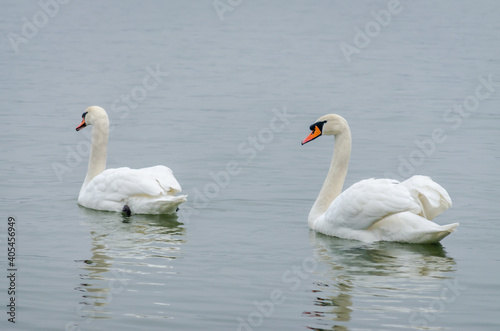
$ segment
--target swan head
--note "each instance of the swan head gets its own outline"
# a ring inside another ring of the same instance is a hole
[[[315,123],[310,126],[311,133],[302,141],[302,145],[315,139],[323,135],[337,135],[341,133],[348,128],[347,122],[342,116],[334,114],[329,114],[321,117],[317,119]]]
[[[78,131],[89,125],[92,125],[104,120],[108,122],[108,117],[106,111],[102,108],[98,106],[92,106],[87,108],[86,108],[84,113],[82,115],[82,121],[80,124],[76,129],[76,131]]]

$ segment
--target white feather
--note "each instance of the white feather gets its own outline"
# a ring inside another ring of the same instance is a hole
[[[451,206],[451,200],[443,188],[428,177],[420,176],[415,176],[402,183],[395,180],[387,179],[369,179],[358,182],[347,189],[334,200],[324,214],[315,221],[313,228],[317,231],[329,235],[370,242],[377,241],[394,241],[414,243],[431,243],[439,241],[454,230],[459,224],[455,223],[444,226],[440,226],[421,215],[430,214],[435,216]],[[427,200],[432,201],[433,207],[428,207]],[[420,184],[414,187],[412,183]]]
[[[186,195],[175,195],[181,191],[181,187],[173,175],[171,169],[164,166],[155,166],[153,167],[138,169],[132,169],[125,167],[113,169],[107,169],[98,175],[86,186],[85,190],[80,193],[78,201],[80,205],[97,210],[121,211],[124,205],[128,205],[131,210],[137,214],[165,214],[174,213],[178,205],[186,201]]]
[[[335,146],[331,166],[324,184],[310,212],[308,221],[310,228],[322,233],[347,239],[354,239],[368,242],[379,241],[391,241],[413,243],[437,243],[456,229],[458,222],[441,226],[431,220],[451,206],[452,202],[446,190],[426,176],[414,176],[403,182],[390,179],[369,179],[361,181],[341,192],[347,171],[351,150],[351,133],[346,120],[339,115],[331,114],[319,118],[316,123],[312,125],[314,129],[310,136],[303,141],[304,144],[318,137],[318,133],[325,135],[335,135]]]
[[[78,203],[85,207],[99,210],[114,211],[121,211],[126,204],[133,214],[168,214],[175,213],[179,205],[186,201],[186,195],[175,195],[181,192],[181,187],[170,169],[162,165],[139,169],[132,169],[125,167],[105,170],[109,125],[107,114],[101,107],[93,106],[86,109],[82,123],[76,130],[82,129],[87,125],[93,125],[92,134],[92,144],[87,175],[80,191]]]

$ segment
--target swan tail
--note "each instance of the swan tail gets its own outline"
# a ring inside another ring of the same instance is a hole
[[[376,223],[369,229],[373,234],[376,241],[390,241],[407,243],[428,244],[437,243],[454,231],[460,223],[455,223],[444,225],[439,225],[420,216],[410,212],[404,212],[389,216]]]
[[[459,223],[446,224],[448,225],[439,226],[439,230],[424,231],[420,233],[417,233],[414,240],[410,241],[411,243],[426,244],[433,244],[439,242],[450,234],[455,231]]]
[[[179,205],[187,201],[187,195],[164,195],[152,200],[151,197],[134,197],[129,200],[128,204],[133,214],[174,214],[177,210]]]
[[[420,210],[417,214],[429,220],[433,220],[438,215],[452,206],[452,201],[447,191],[442,186],[435,182],[429,177],[426,176],[416,175],[401,183],[404,186],[409,190],[411,195],[417,204],[420,205]]]

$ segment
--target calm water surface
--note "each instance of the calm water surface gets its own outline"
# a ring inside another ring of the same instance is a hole
[[[2,330],[363,330],[497,330],[500,324],[499,242],[499,116],[500,63],[499,59],[500,7],[496,1],[400,2],[383,28],[377,24],[371,10],[383,16],[389,5],[386,1],[347,2],[245,1],[219,16],[211,1],[196,2],[73,1],[59,5],[45,23],[38,3],[9,1],[2,4],[0,70],[1,201],[0,262],[7,275],[7,217],[14,216],[17,222],[17,291],[16,324],[8,323],[4,308],[0,324]],[[436,220],[441,224],[460,222],[460,228],[439,245],[369,244],[333,238],[308,231],[307,216],[326,174],[334,141],[325,136],[306,146],[299,145],[312,122],[328,112],[340,113],[351,123],[353,150],[346,186],[365,178],[390,176],[400,179],[416,174],[428,175],[448,189],[455,205]],[[142,167],[161,164],[171,167],[189,199],[177,216],[136,216],[126,219],[120,214],[88,210],[77,205],[77,195],[86,172],[90,130],[74,132],[85,107],[96,104],[107,108],[111,122],[108,167]],[[0,277],[1,305],[9,302],[7,277]],[[35,15],[40,28],[25,38],[26,25]],[[360,46],[347,60],[341,49],[342,42],[353,47]],[[474,97],[477,89],[490,76],[489,88],[481,86],[482,101]],[[369,41],[355,34],[371,26]],[[25,39],[13,48],[12,32]],[[453,108],[468,101],[468,108]]]

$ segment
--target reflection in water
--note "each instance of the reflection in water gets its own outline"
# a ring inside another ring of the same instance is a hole
[[[433,300],[439,299],[446,280],[453,277],[456,264],[453,258],[447,256],[442,245],[422,245],[382,242],[369,244],[327,236],[311,231],[310,239],[315,248],[316,259],[322,263],[323,268],[314,275],[313,288],[315,299],[314,304],[317,308],[313,311],[304,312],[304,316],[315,318],[309,328],[315,330],[349,330],[349,321],[355,320],[356,327],[364,329],[401,328],[432,329],[429,325],[436,321],[418,319],[418,324],[413,322],[417,313],[428,310],[429,304]]]
[[[86,224],[90,229],[92,239],[91,258],[81,261],[82,267],[85,271],[81,276],[82,282],[76,289],[83,292],[83,299],[78,306],[78,314],[85,319],[85,323],[90,323],[93,319],[112,318],[111,313],[106,307],[115,297],[126,290],[131,290],[129,285],[139,274],[141,281],[148,279],[147,275],[155,273],[155,283],[140,283],[140,285],[148,285],[157,286],[171,275],[175,273],[172,269],[171,261],[179,257],[181,244],[185,243],[185,230],[182,223],[177,222],[177,215],[134,215],[130,217],[118,213],[95,211],[81,207],[82,212],[87,216]],[[156,302],[157,305],[168,305],[168,303]]]

